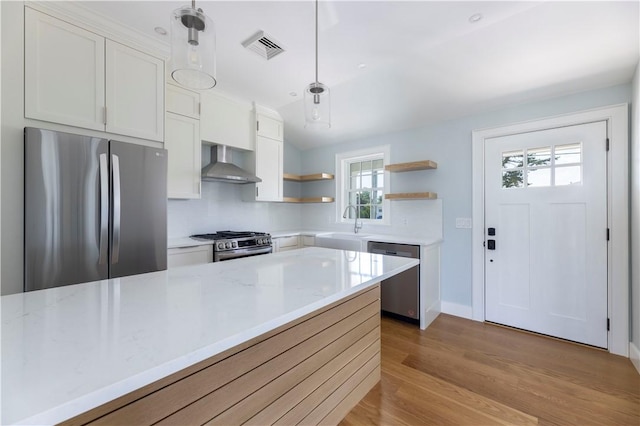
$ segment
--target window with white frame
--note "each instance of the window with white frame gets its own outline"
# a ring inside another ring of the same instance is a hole
[[[336,168],[339,176],[336,182],[338,195],[337,212],[338,221],[346,222],[351,221],[358,217],[365,223],[373,224],[378,223],[385,224],[389,223],[389,214],[388,203],[385,199],[384,195],[388,186],[388,177],[385,173],[384,166],[388,163],[389,155],[389,146],[383,146],[355,152],[338,154]],[[342,217],[346,214],[346,218]]]

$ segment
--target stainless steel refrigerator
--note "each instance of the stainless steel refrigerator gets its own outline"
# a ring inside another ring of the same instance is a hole
[[[24,289],[28,291],[143,273],[166,269],[167,255],[167,151],[128,143],[34,128],[25,128],[25,154]]]

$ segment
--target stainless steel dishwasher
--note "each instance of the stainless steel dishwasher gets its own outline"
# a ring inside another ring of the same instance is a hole
[[[415,266],[401,273],[381,282],[381,307],[382,311],[396,317],[415,323],[419,323],[419,293],[420,271],[419,266]],[[420,245],[415,245],[401,244],[370,241],[368,244],[368,252],[378,254],[404,257],[420,259]]]

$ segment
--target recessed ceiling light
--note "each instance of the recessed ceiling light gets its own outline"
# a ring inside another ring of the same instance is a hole
[[[163,35],[167,35],[167,30],[159,26],[154,28],[154,31],[159,34],[165,36]]]
[[[366,68],[367,64],[366,66],[366,63],[359,63],[358,66],[359,69],[363,69]]]
[[[482,19],[483,17],[483,15],[479,13],[475,13],[469,17],[469,22],[472,23],[476,23]]]
[[[292,92],[289,93],[290,96],[295,97],[297,96],[297,93],[292,91]]]

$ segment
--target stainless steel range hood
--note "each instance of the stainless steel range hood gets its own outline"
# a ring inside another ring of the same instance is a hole
[[[213,181],[242,184],[261,182],[262,180],[253,174],[244,170],[231,162],[231,149],[224,145],[215,145],[211,147],[211,163],[202,169],[202,181]]]

